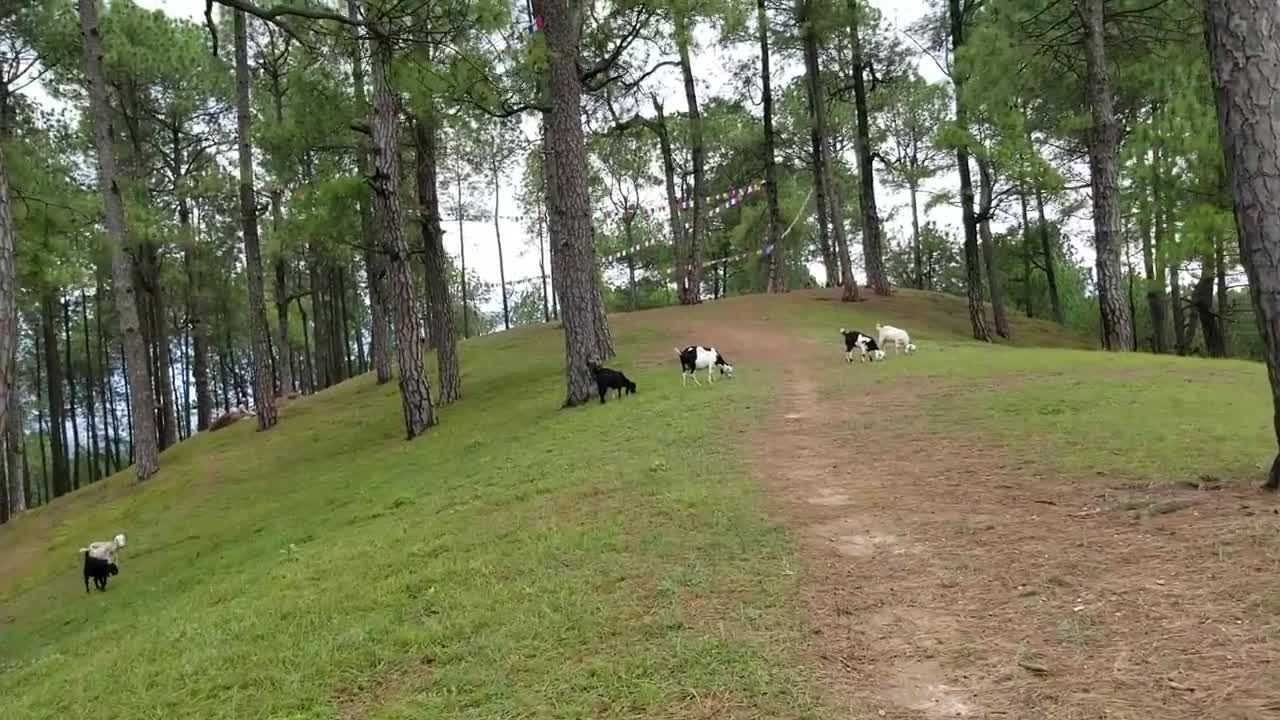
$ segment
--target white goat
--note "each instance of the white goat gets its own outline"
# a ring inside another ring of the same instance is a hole
[[[111,541],[98,541],[90,543],[87,547],[80,548],[78,552],[87,553],[91,557],[116,563],[116,553],[126,545],[126,536],[122,533],[116,535]]]
[[[904,330],[892,326],[876,324],[876,328],[878,333],[878,344],[882,350],[886,348],[888,343],[892,343],[896,352],[905,352],[910,353],[915,349],[910,340],[909,334]]]

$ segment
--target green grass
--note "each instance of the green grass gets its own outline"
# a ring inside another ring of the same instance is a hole
[[[632,372],[640,392],[619,402],[561,411],[560,334],[541,328],[466,344],[465,402],[445,410],[442,425],[414,443],[401,442],[396,391],[363,378],[289,406],[277,431],[258,435],[246,422],[166,452],[161,474],[139,488],[121,476],[29,514],[0,531],[0,547],[16,549],[0,576],[0,685],[4,718],[175,718],[642,717],[695,715],[700,703],[716,702],[756,717],[811,717],[819,712],[798,651],[805,635],[786,533],[762,513],[762,491],[744,465],[739,438],[770,397],[764,370],[749,370],[688,402],[669,363]],[[106,594],[84,594],[75,548],[120,529],[130,535],[121,570]],[[656,343],[656,332],[639,328],[619,332],[622,358]]]
[[[752,347],[733,348],[737,380],[682,391],[669,348],[685,340],[662,331],[686,322],[759,324],[830,346],[830,357],[805,358],[832,394],[872,407],[883,394],[906,394],[920,401],[902,427],[999,445],[1055,473],[1042,482],[1071,482],[1105,473],[1156,482],[1206,475],[1251,480],[1274,451],[1265,373],[1258,364],[1088,353],[1089,341],[1019,317],[1013,344],[986,346],[968,340],[963,300],[909,292],[854,305],[834,302],[830,291],[736,300],[613,318],[621,365],[640,384],[637,396],[562,411],[561,335],[550,328],[527,329],[464,343],[465,401],[444,410],[442,425],[414,442],[403,442],[396,390],[365,377],[286,406],[280,427],[264,435],[245,422],[165,452],[162,473],[142,486],[119,476],[26,514],[0,531],[0,718],[340,718],[834,717],[807,663],[808,626],[798,585],[802,567],[788,532],[765,512],[765,498],[745,453],[778,388],[779,373],[751,360]],[[844,364],[838,327],[872,330],[877,320],[910,329],[921,353],[872,365]],[[121,530],[130,535],[121,570],[106,594],[84,594],[77,547]],[[850,425],[850,458],[858,452],[857,423]]]

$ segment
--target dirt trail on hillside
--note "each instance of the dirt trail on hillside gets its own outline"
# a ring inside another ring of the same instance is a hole
[[[791,526],[806,564],[806,599],[814,628],[813,653],[834,703],[855,718],[1280,718],[1280,689],[1267,678],[1280,660],[1280,563],[1273,538],[1280,524],[1273,501],[1245,490],[1151,490],[1143,486],[1053,476],[1037,458],[1023,459],[929,416],[930,395],[966,389],[868,382],[859,397],[825,397],[821,378],[831,372],[874,373],[873,367],[841,363],[838,337],[829,346],[796,339],[749,317],[720,322],[683,318],[678,332],[734,349],[738,365],[772,364],[782,377],[775,406],[750,451],[775,509]]]

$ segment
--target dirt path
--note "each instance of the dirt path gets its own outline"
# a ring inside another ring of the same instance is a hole
[[[782,336],[774,326],[741,318],[730,324],[685,321],[682,332],[710,332],[749,361],[774,365],[782,380],[773,414],[753,444],[755,461],[775,506],[797,536],[807,568],[807,601],[815,628],[814,653],[836,701],[855,718],[1280,718],[1280,692],[1268,683],[1268,665],[1280,659],[1279,560],[1271,550],[1280,521],[1270,504],[1247,491],[1148,490],[1139,486],[1107,487],[1095,479],[1078,482],[1056,477],[1035,458],[1020,459],[985,440],[929,418],[929,396],[951,389],[865,383],[865,395],[836,397],[825,383],[830,372],[867,372],[871,368],[814,364],[814,357],[838,356],[838,349]]]

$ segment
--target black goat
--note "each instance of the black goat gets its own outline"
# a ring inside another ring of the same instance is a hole
[[[588,364],[596,381],[601,404],[605,403],[607,391],[611,389],[616,389],[619,399],[625,390],[627,394],[636,394],[636,384],[628,379],[622,372],[600,366],[597,362],[592,361]]]
[[[108,577],[119,574],[116,563],[103,559],[93,557],[86,551],[84,557],[84,577],[86,592],[89,593],[89,582],[91,578],[99,591],[105,591]]]

